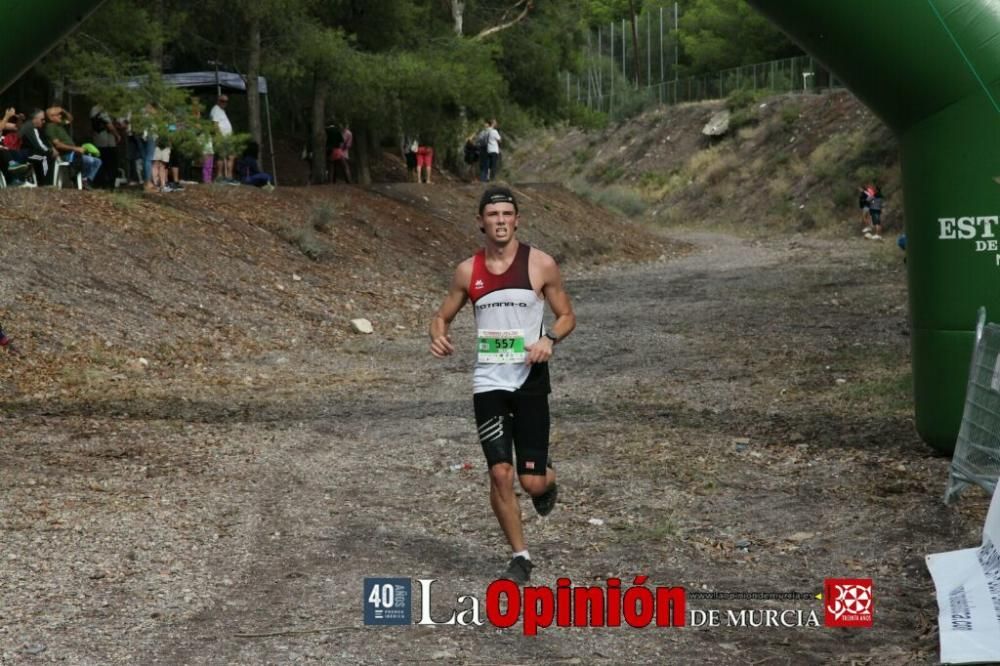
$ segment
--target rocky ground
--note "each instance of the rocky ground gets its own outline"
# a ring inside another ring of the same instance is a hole
[[[948,460],[933,456],[913,432],[908,393],[908,335],[901,257],[895,247],[796,236],[766,239],[676,230],[667,236],[620,224],[553,186],[522,187],[528,237],[563,259],[579,319],[578,331],[558,347],[553,366],[553,449],[563,489],[556,512],[541,520],[522,497],[538,585],[566,576],[579,585],[646,574],[650,584],[704,590],[821,592],[824,577],[872,577],[877,594],[872,630],[809,628],[548,628],[530,639],[517,627],[364,627],[361,582],[370,575],[436,579],[434,615],[446,618],[459,595],[483,596],[508,557],[487,500],[487,480],[471,417],[469,348],[444,363],[430,358],[424,330],[454,263],[478,242],[468,215],[476,188],[385,185],[368,190],[279,189],[275,195],[213,187],[175,198],[64,193],[43,200],[30,192],[4,202],[5,321],[26,355],[0,358],[0,382],[6,390],[0,424],[0,663],[142,664],[437,663],[494,664],[575,663],[935,663],[936,609],[923,555],[977,544],[987,500],[974,492],[952,509],[941,505]],[[690,602],[690,608],[817,610],[820,601]],[[368,315],[377,331],[369,337],[350,333],[347,321]],[[459,342],[472,334],[468,311],[454,329]],[[334,207],[329,227],[321,219],[326,204]],[[315,238],[295,236],[307,222]]]

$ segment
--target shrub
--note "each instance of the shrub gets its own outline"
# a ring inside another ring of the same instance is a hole
[[[311,226],[305,225],[293,231],[289,240],[302,254],[314,261],[319,260],[323,254],[323,247],[316,236]]]
[[[726,100],[726,105],[729,110],[734,113],[740,110],[745,109],[754,104],[756,100],[756,96],[754,92],[746,88],[742,88],[736,90],[729,95]]]
[[[757,124],[758,118],[755,108],[749,108],[741,109],[731,112],[729,124],[729,128],[730,132],[734,132],[742,128]]]
[[[635,217],[640,215],[645,212],[647,205],[640,195],[634,191],[628,188],[620,186],[613,186],[598,191],[596,199],[600,204],[618,211],[629,217]]]
[[[578,148],[573,151],[573,157],[577,165],[585,165],[590,163],[595,156],[596,152],[593,148]]]
[[[312,228],[317,231],[324,233],[328,233],[332,228],[334,220],[334,216],[335,212],[333,206],[329,203],[321,203],[313,208],[310,219]]]
[[[568,119],[571,124],[585,130],[601,130],[607,127],[609,120],[608,114],[601,111],[592,109],[580,104],[574,104],[569,109]]]
[[[780,116],[782,122],[786,127],[789,127],[797,121],[801,113],[801,107],[796,103],[791,103],[782,108]]]

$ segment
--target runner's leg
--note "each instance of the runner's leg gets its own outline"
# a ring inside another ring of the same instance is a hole
[[[523,489],[533,497],[544,495],[555,482],[555,471],[549,464],[549,446],[550,418],[547,395],[515,395],[513,399],[513,434],[519,480]]]
[[[509,402],[511,393],[504,391],[491,391],[474,395],[474,406],[480,442],[489,467],[490,483],[490,503],[499,524],[514,552],[525,550],[520,507],[514,492],[513,447],[513,433]]]

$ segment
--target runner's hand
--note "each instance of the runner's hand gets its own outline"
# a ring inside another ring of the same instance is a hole
[[[455,351],[448,335],[443,335],[431,340],[430,350],[433,355],[438,358],[444,358],[450,355]]]
[[[535,363],[543,363],[548,361],[552,357],[554,343],[547,337],[544,336],[533,344],[526,347],[526,350],[529,352],[526,360],[526,364],[531,365]]]

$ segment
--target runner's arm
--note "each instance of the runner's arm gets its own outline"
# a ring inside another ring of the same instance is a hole
[[[455,272],[450,288],[442,304],[432,319],[430,327],[430,351],[436,358],[443,358],[454,353],[454,348],[448,335],[448,330],[453,319],[465,304],[468,299],[467,286],[471,277],[471,261],[466,261],[459,265]]]
[[[556,318],[549,332],[560,341],[566,337],[575,329],[576,319],[570,298],[564,288],[560,272],[554,259],[544,254],[540,266],[543,281],[542,292]],[[528,364],[544,362],[549,361],[555,343],[550,338],[543,336],[535,343],[529,347]]]

